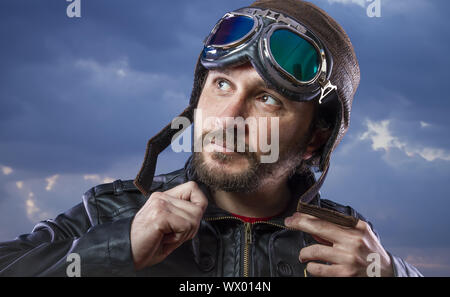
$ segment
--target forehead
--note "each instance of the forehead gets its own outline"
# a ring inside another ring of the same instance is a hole
[[[240,65],[232,67],[226,67],[210,70],[208,76],[214,77],[220,75],[226,76],[235,80],[234,82],[245,82],[249,84],[253,87],[258,87],[266,89],[272,89],[260,75],[250,62]]]
[[[224,67],[216,69],[210,70],[209,69],[209,73],[216,74],[224,74],[230,76],[234,76],[243,75],[252,77],[256,79],[263,80],[261,76],[259,75],[257,71],[250,62],[247,62],[247,63],[231,67]]]

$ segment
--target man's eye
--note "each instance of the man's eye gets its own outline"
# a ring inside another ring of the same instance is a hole
[[[279,101],[271,96],[269,95],[264,95],[261,97],[261,101],[265,104],[270,105],[277,106],[281,105]]]
[[[217,83],[218,88],[224,91],[229,91],[231,88],[230,84],[227,81],[221,80]]]

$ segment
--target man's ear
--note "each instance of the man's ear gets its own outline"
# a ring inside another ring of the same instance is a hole
[[[305,150],[303,154],[303,160],[307,160],[311,158],[315,153],[318,150],[327,142],[332,133],[331,129],[316,129],[313,133],[311,139],[307,145]]]

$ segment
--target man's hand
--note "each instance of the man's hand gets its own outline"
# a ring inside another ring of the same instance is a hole
[[[307,265],[307,271],[314,276],[360,276],[367,277],[367,267],[371,263],[367,261],[367,256],[372,253],[376,253],[380,255],[380,268],[381,276],[393,276],[393,270],[390,258],[367,223],[360,220],[355,228],[342,227],[306,214],[296,212],[293,216],[286,218],[285,223],[287,227],[296,229],[310,234],[322,244],[317,244],[306,247],[300,251],[299,258],[301,262],[314,261],[320,261],[332,264],[331,265],[309,262]]]
[[[130,236],[131,240],[131,247],[135,268],[139,270],[163,261],[166,257],[183,243],[188,240],[193,238],[197,233],[201,219],[208,203],[206,198],[203,193],[195,182],[188,182],[164,192],[154,192],[145,204],[136,215],[132,223]]]

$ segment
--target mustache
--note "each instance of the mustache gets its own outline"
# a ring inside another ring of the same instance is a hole
[[[211,143],[214,143],[218,145],[225,146],[231,149],[235,152],[245,154],[255,154],[256,150],[255,150],[247,143],[245,138],[245,134],[239,134],[237,128],[233,128],[229,129],[219,129],[215,130],[203,131],[201,137],[202,143],[205,147]],[[234,141],[232,143],[228,144],[230,138]]]

